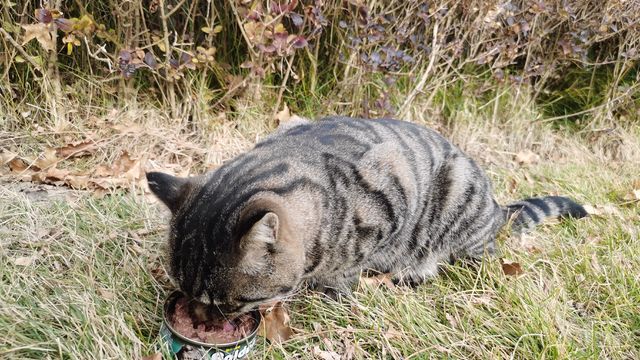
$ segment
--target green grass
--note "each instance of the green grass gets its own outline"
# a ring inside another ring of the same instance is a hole
[[[638,239],[640,213],[637,203],[618,207],[620,214],[541,226],[522,241],[535,245],[536,251],[528,251],[519,240],[502,233],[499,247],[504,258],[521,263],[524,273],[521,277],[504,276],[498,258],[488,259],[477,268],[464,265],[448,266],[439,277],[415,290],[359,287],[351,298],[339,303],[309,292],[303,292],[288,304],[296,337],[281,346],[260,340],[254,358],[313,358],[314,349],[354,354],[355,358],[393,358],[416,359],[439,358],[587,359],[598,358],[631,359],[640,357],[640,243]],[[157,269],[162,267],[167,213],[156,203],[136,194],[117,194],[99,199],[88,193],[59,194],[57,189],[48,189],[50,197],[33,198],[18,190],[30,186],[5,183],[0,188],[0,330],[0,358],[135,359],[162,349],[158,336],[162,305],[169,288],[165,278],[157,278]],[[507,157],[499,157],[488,166],[499,200],[505,202],[527,196],[557,193],[571,195],[581,202],[595,204],[616,203],[617,195],[630,191],[637,176],[632,167],[605,163],[592,156],[576,159],[568,155],[560,160],[519,168]],[[520,151],[506,140],[504,144],[490,144],[498,150]],[[15,265],[16,258],[35,255],[32,265]],[[507,192],[511,178],[516,181],[515,191]]]

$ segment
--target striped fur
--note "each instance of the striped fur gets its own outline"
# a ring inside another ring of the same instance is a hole
[[[494,199],[488,178],[473,160],[434,131],[411,123],[388,119],[372,120],[331,117],[315,122],[299,121],[281,128],[247,152],[212,172],[198,177],[181,179],[158,173],[148,173],[149,188],[173,211],[169,241],[170,274],[182,290],[207,303],[216,304],[225,314],[243,311],[260,303],[288,295],[305,281],[323,288],[346,290],[354,283],[362,270],[370,269],[394,273],[415,283],[437,274],[438,263],[466,256],[478,257],[495,251],[495,235],[510,217],[518,230],[526,230],[546,216],[585,216],[583,208],[567,198],[553,197],[525,200],[502,208]]]

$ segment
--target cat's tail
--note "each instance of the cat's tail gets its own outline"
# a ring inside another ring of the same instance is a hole
[[[519,233],[526,232],[542,222],[545,218],[552,217],[558,217],[563,218],[567,217],[578,218],[586,217],[588,214],[582,206],[574,201],[566,197],[556,196],[547,196],[538,198],[529,198],[510,204],[503,208],[503,212],[507,222],[510,222],[512,231]]]

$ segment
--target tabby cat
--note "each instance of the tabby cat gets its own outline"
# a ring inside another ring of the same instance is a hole
[[[170,276],[184,292],[205,303],[216,305],[225,315],[243,312],[261,303],[287,296],[305,282],[317,285],[321,289],[347,290],[357,279],[361,271],[369,269],[393,273],[405,280],[417,283],[438,273],[438,264],[463,257],[475,257],[494,253],[496,232],[511,218],[513,230],[526,231],[547,216],[583,217],[587,214],[582,207],[568,198],[555,196],[527,199],[502,208],[494,199],[489,179],[474,161],[436,132],[409,122],[387,119],[369,120],[340,117],[330,117],[314,122],[299,119],[281,127],[250,150],[212,172],[197,177],[181,178],[155,172],[146,174],[150,189],[172,212],[168,249]]]

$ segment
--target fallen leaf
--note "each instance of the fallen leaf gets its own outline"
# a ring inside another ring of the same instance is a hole
[[[540,246],[538,239],[535,235],[525,233],[518,236],[514,236],[510,242],[515,247],[521,249],[530,253],[541,253]]]
[[[36,253],[35,255],[19,257],[12,260],[15,265],[22,266],[30,266],[37,260],[38,256]]]
[[[491,294],[487,293],[482,293],[481,295],[477,296],[475,296],[475,295],[470,298],[470,302],[475,305],[483,305],[487,306],[491,304],[493,300]]]
[[[114,176],[118,176],[125,173],[131,169],[136,165],[136,160],[131,159],[130,154],[125,150],[115,162],[111,170]]]
[[[344,349],[343,360],[351,360],[355,357],[356,349],[356,348],[350,339],[343,339]]]
[[[458,322],[454,316],[448,313],[445,313],[445,317],[451,326],[452,328],[456,328],[458,326]]]
[[[520,264],[516,262],[505,262],[501,259],[502,269],[505,275],[513,276],[517,276],[523,274],[524,272]]]
[[[99,291],[100,296],[106,300],[111,300],[115,299],[115,294],[112,292],[102,288],[98,288],[98,293]]]
[[[622,215],[620,211],[617,207],[611,204],[597,205],[584,204],[583,207],[588,214],[592,216],[605,217],[610,215],[614,215],[622,218]]]
[[[598,273],[602,273],[603,269],[598,260],[597,254],[595,253],[593,253],[591,259],[591,265],[595,273],[600,274]]]
[[[433,348],[438,351],[443,353],[450,354],[453,352],[452,350],[444,347],[438,344],[434,344],[436,345],[433,345]]]
[[[39,171],[32,175],[32,182],[51,184],[56,184],[59,182],[64,182],[66,178],[70,172],[67,170],[59,169],[55,167],[51,167],[45,171]]]
[[[538,163],[540,160],[540,156],[536,154],[530,150],[526,150],[520,152],[516,154],[515,158],[516,162],[520,165],[529,165]]]
[[[111,167],[106,165],[98,165],[92,175],[94,177],[109,177],[114,175],[114,174]]]
[[[141,166],[141,161],[137,160],[136,160],[130,168],[125,171],[123,175],[127,179],[131,182],[134,182],[144,177],[144,172]]]
[[[142,359],[140,360],[162,360],[162,354],[160,353],[156,353],[142,357]]]
[[[16,172],[18,173],[23,172],[29,169],[30,169],[29,164],[24,159],[17,157],[8,162],[9,167],[12,172]],[[40,169],[36,169],[33,167],[30,168],[36,171]]]
[[[25,32],[23,38],[22,45],[24,45],[33,39],[35,39],[39,42],[43,49],[50,51],[55,51],[56,45],[54,39],[54,33],[50,29],[48,25],[43,23],[33,24],[21,25]]]
[[[0,152],[0,165],[4,165],[8,163],[17,157],[17,154],[7,151],[4,151]]]
[[[60,159],[58,158],[56,149],[47,147],[43,153],[39,155],[34,164],[41,169],[45,169],[52,165],[56,164]]]
[[[381,274],[369,277],[361,277],[360,281],[365,285],[370,287],[377,288],[381,286],[385,286],[389,289],[395,289],[395,285],[392,280],[394,274],[388,273],[384,274]]]
[[[391,326],[389,326],[387,330],[384,333],[384,337],[387,339],[401,338],[403,335],[402,333],[395,329]]]
[[[77,143],[71,144],[67,144],[66,146],[55,149],[57,157],[64,159],[87,156],[91,154],[95,149],[95,142],[88,140]]]
[[[631,202],[639,201],[640,199],[640,188],[638,189],[633,189],[623,196],[622,199],[626,201]]]
[[[70,175],[66,177],[66,183],[72,188],[77,190],[86,189],[87,189],[88,186],[89,176],[83,175]]]
[[[313,347],[312,353],[316,358],[324,360],[341,360],[341,356],[337,353],[333,351],[329,351],[321,350],[319,346],[317,346],[317,345]]]
[[[118,124],[111,126],[112,128],[113,129],[123,134],[138,134],[143,133],[144,129],[141,125],[129,123],[125,123],[127,124]]]
[[[518,186],[517,182],[515,178],[511,178],[507,183],[507,190],[510,194],[514,194],[516,191]]]
[[[291,116],[290,111],[286,103],[285,103],[283,109],[275,115],[275,119],[277,120],[278,124],[281,124],[287,122],[291,119]]]
[[[272,342],[279,343],[288,340],[293,334],[293,332],[289,325],[290,319],[286,310],[281,302],[276,302],[278,303],[259,306],[263,319],[260,327],[259,334]]]

